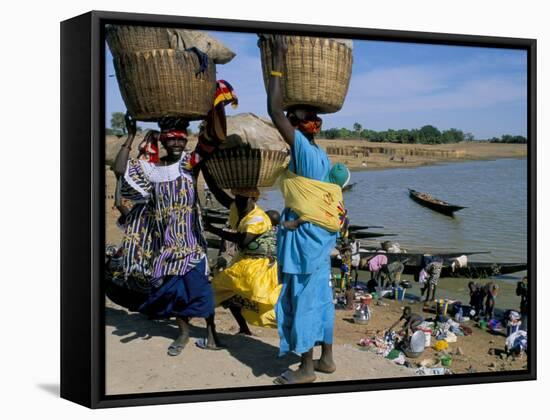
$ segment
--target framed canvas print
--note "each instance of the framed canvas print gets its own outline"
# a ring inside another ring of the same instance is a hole
[[[61,23],[62,321],[61,396],[92,408],[527,380],[536,379],[535,166],[536,128],[536,40],[107,12],[91,12]]]

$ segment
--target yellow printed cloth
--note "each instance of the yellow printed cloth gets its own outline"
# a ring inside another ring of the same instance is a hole
[[[339,232],[345,219],[345,210],[343,204],[343,197],[341,187],[335,184],[330,183],[299,176],[287,170],[282,178],[280,186],[285,202],[285,207],[292,209],[302,220],[312,223],[332,232]]]
[[[216,306],[232,303],[241,307],[242,315],[248,323],[258,326],[276,328],[277,326],[274,308],[279,296],[281,288],[278,282],[277,273],[277,263],[267,257],[257,256],[246,256],[243,252],[239,252],[228,267],[213,278],[212,284],[214,292]],[[272,229],[271,221],[265,212],[257,206],[239,221],[236,206],[232,204],[229,220],[231,227],[238,232],[259,235],[263,234]]]

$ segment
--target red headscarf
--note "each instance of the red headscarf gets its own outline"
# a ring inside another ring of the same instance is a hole
[[[177,129],[169,129],[160,133],[160,140],[161,142],[165,141],[169,139],[181,139],[186,140],[188,136],[187,131],[188,130],[179,128]]]

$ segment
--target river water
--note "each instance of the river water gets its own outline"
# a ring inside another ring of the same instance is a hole
[[[371,231],[394,233],[399,236],[384,238],[375,241],[390,239],[397,241],[408,250],[455,251],[487,251],[491,253],[470,257],[474,261],[511,262],[525,262],[527,258],[527,159],[499,159],[491,161],[472,161],[411,168],[353,172],[351,182],[357,183],[352,190],[344,194],[345,204],[348,209],[352,224],[384,226],[384,229],[371,229]],[[438,213],[420,205],[409,198],[408,188],[427,192],[438,198],[467,208],[457,212],[453,218]],[[265,191],[260,204],[264,209],[283,209],[283,201],[279,190]]]
[[[527,262],[527,159],[501,159],[492,161],[473,161],[412,168],[353,172],[351,182],[357,183],[352,191],[344,193],[345,204],[348,209],[352,224],[384,226],[384,229],[370,230],[398,234],[394,237],[382,238],[368,242],[375,245],[386,239],[394,240],[410,251],[436,252],[451,251],[487,251],[491,253],[468,257],[473,261],[506,262]],[[428,192],[438,198],[467,208],[457,212],[454,218],[442,215],[418,204],[408,197],[408,188]],[[499,281],[501,288],[497,302],[497,308],[519,308],[519,299],[515,293],[515,284],[526,272],[520,272],[492,278]],[[449,278],[440,280],[437,296],[461,300],[466,303],[469,299],[467,285],[469,278]],[[264,191],[260,204],[265,209],[283,209],[283,201],[279,190]],[[420,296],[418,284],[413,283],[412,295]],[[370,276],[362,271],[359,278],[366,281]]]

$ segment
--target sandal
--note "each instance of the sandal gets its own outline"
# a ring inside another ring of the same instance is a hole
[[[185,347],[185,345],[173,342],[168,348],[167,350],[167,354],[171,356],[176,356],[180,355],[182,351]]]
[[[226,346],[222,345],[217,345],[214,347],[209,347],[208,345],[208,341],[206,338],[203,338],[199,339],[195,342],[196,346],[202,349],[207,350],[217,351],[226,349]]]

